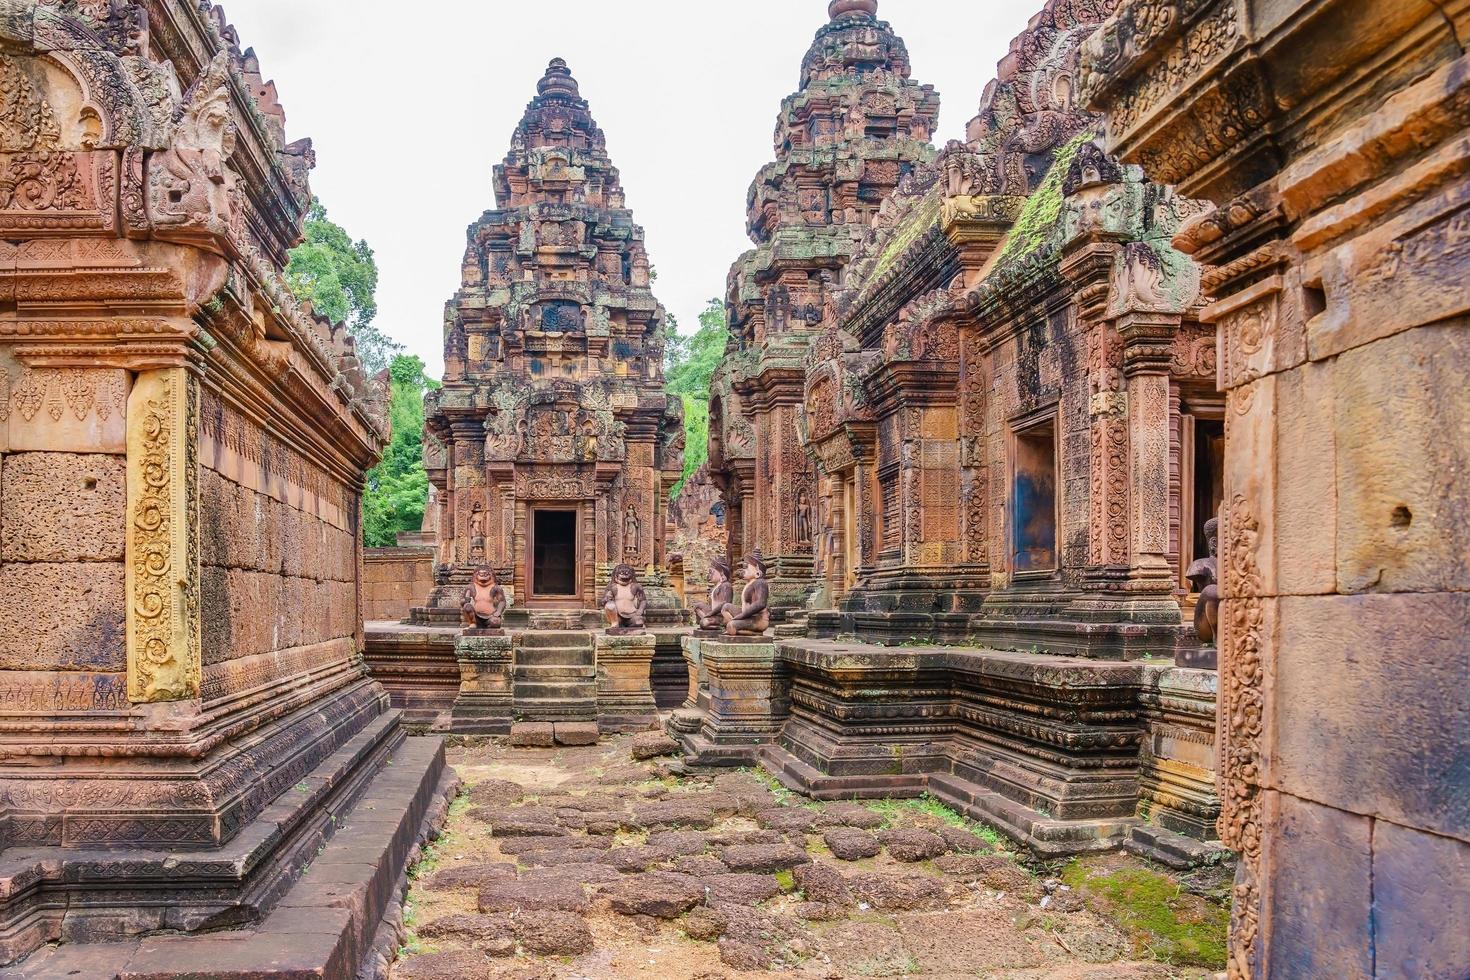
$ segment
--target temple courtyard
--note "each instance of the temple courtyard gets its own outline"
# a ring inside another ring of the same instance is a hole
[[[639,760],[635,757],[673,747],[653,732],[582,747],[528,750],[481,738],[450,749],[448,758],[467,786],[450,808],[446,829],[413,866],[395,979],[515,978],[922,977],[1090,980],[1211,977],[1224,964],[1230,870],[1217,865],[1179,874],[1122,852],[1045,862],[1035,859],[986,826],[967,821],[931,799],[820,803],[786,790],[758,768],[691,774],[672,755]]]

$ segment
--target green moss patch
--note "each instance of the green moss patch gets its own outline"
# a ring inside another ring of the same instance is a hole
[[[930,794],[926,793],[919,798],[909,799],[873,801],[864,804],[871,810],[885,817],[885,829],[903,824],[904,817],[917,814],[934,818],[948,825],[973,832],[994,847],[1003,846],[1004,840],[996,830],[988,826],[968,819]]]
[[[1043,247],[1048,241],[1061,214],[1064,201],[1062,186],[1067,172],[1083,144],[1097,138],[1091,132],[1085,132],[1076,136],[1057,151],[1053,161],[1041,183],[1027,199],[996,260],[997,267],[1011,259],[1020,259]]]
[[[1230,908],[1190,893],[1168,875],[1140,865],[1106,868],[1084,859],[1074,859],[1062,872],[1063,882],[1080,893],[1095,911],[1112,922],[1134,945],[1135,955],[1148,956],[1174,965],[1225,969]]]

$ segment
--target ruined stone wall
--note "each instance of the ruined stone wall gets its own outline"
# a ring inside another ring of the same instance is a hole
[[[1470,429],[1463,381],[1470,363],[1464,330],[1470,310],[1470,223],[1466,222],[1470,3],[1408,0],[1167,5],[1129,0],[1088,46],[1083,86],[1107,117],[1109,145],[1150,173],[1218,206],[1181,228],[1175,243],[1205,265],[1206,318],[1219,328],[1219,381],[1226,394],[1219,756],[1222,840],[1239,851],[1229,963],[1231,977],[1444,977],[1470,974],[1470,933],[1443,924],[1470,919],[1470,725],[1466,725],[1467,546],[1463,483]]]
[[[371,549],[365,551],[363,565],[364,618],[366,622],[402,620],[408,616],[412,607],[421,602],[434,586],[434,551],[432,546]]]

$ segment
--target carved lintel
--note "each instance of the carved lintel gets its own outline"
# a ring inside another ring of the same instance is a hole
[[[177,701],[198,698],[202,674],[198,606],[198,536],[196,419],[198,412],[198,383],[183,367],[143,372],[136,379],[128,401],[127,463],[126,616],[129,699],[136,703]]]

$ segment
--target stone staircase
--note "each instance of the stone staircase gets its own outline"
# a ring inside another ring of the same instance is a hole
[[[586,631],[536,631],[516,634],[513,671],[514,713],[518,722],[595,722],[597,718],[597,673],[594,634]]]

